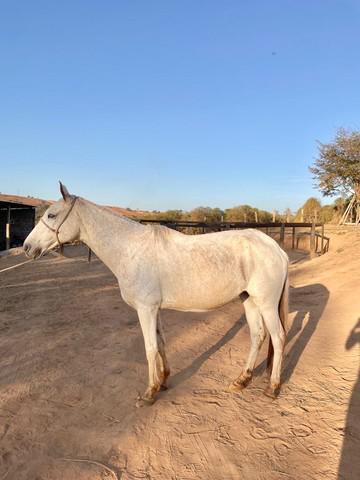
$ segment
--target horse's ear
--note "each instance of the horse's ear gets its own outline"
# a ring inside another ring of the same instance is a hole
[[[59,181],[60,187],[60,191],[65,202],[69,200],[71,196],[66,187],[66,186],[61,183],[61,181]]]

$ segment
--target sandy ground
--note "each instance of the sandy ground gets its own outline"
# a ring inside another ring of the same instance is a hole
[[[240,301],[236,301],[216,311],[200,314],[163,312],[168,356],[172,370],[170,389],[160,394],[157,402],[151,407],[135,409],[137,391],[143,391],[148,377],[144,348],[136,313],[121,300],[115,278],[98,259],[87,265],[85,257],[71,249],[66,259],[49,257],[0,273],[0,480],[57,480],[144,479],[183,480],[206,479],[227,480],[338,479],[351,480],[360,478],[359,454],[360,448],[359,352],[360,330],[360,233],[335,231],[331,235],[331,251],[325,256],[293,265],[291,269],[291,302],[288,341],[281,396],[274,402],[262,394],[267,381],[263,362],[267,347],[263,346],[256,378],[243,393],[229,393],[226,386],[241,372],[249,349],[249,334]],[[21,255],[0,259],[0,270],[25,260]]]

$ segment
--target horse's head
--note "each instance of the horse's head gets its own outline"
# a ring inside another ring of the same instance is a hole
[[[46,211],[38,223],[26,238],[23,247],[27,256],[35,258],[39,257],[48,251],[62,244],[73,241],[79,238],[80,231],[79,228],[79,220],[74,209],[77,200],[76,196],[70,195],[66,187],[60,181],[60,190],[63,198],[50,206]]]

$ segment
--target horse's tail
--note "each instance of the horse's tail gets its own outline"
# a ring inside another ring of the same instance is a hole
[[[289,297],[289,276],[288,265],[287,270],[280,299],[278,308],[280,320],[286,338],[287,329]],[[272,342],[270,335],[269,342],[267,362],[267,367],[270,371],[271,367],[272,369],[274,350]]]

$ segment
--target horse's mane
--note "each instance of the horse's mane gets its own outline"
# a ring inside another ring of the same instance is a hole
[[[155,224],[149,224],[151,225],[147,225],[151,230],[154,235],[162,239],[165,239],[171,236],[178,235],[182,235],[182,233],[170,228],[163,225]]]
[[[110,207],[94,203],[86,199],[81,198],[81,201],[82,200],[99,210],[104,211],[116,218],[121,219],[121,220],[129,223],[138,225],[140,224],[139,222],[124,215],[115,211]]]

